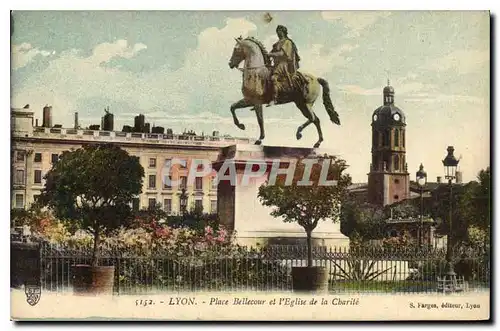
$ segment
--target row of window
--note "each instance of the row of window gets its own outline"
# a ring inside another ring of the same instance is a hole
[[[25,185],[25,171],[22,169],[17,169],[15,173],[14,180],[14,184],[19,185]],[[155,189],[157,180],[156,175],[153,174],[148,176],[148,189]],[[37,168],[34,172],[34,184],[42,184],[42,171]],[[203,190],[203,177],[196,177],[195,180],[195,190]],[[183,189],[183,188],[187,189],[187,176],[180,176],[180,188]],[[166,180],[164,181],[163,186],[164,189],[171,189],[171,183],[172,179],[171,176],[168,176],[168,181]],[[212,189],[217,189],[216,182],[212,179]]]
[[[405,170],[405,156],[403,155],[400,156],[396,154],[397,155],[391,156],[393,157],[389,156],[386,155],[382,160],[383,164],[379,164],[379,157],[376,155],[374,155],[373,160],[373,165],[376,170],[381,169],[379,170],[383,170],[396,171]]]
[[[21,162],[25,161],[25,151],[17,151],[16,156],[16,160],[17,162]],[[34,162],[37,163],[41,163],[42,161],[42,153],[35,153],[34,156]],[[53,153],[52,155],[51,153],[51,162],[54,163],[58,161],[59,159],[59,154],[57,154]]]
[[[16,169],[14,177],[14,184],[17,185],[24,185],[26,184],[25,179],[25,171],[22,169]],[[40,170],[34,170],[34,184],[41,184],[42,182],[42,171]]]
[[[16,161],[21,162],[25,160],[25,151],[17,151],[16,156]],[[42,153],[38,152],[34,154],[34,162],[37,163],[41,163],[42,161]],[[149,158],[149,168],[156,168],[157,164],[157,158]],[[54,163],[58,161],[60,155],[52,152],[51,157],[51,162]],[[181,168],[186,168],[187,162],[184,164],[179,164],[180,169]],[[170,159],[165,159],[165,164],[167,164],[172,161]],[[198,170],[201,170],[202,166],[201,164],[198,166]]]
[[[20,169],[16,171],[15,180],[15,184],[25,185],[25,181],[24,170]],[[148,188],[156,188],[156,175],[149,175]],[[35,170],[34,177],[34,184],[41,184],[41,170]],[[203,182],[201,177],[196,179],[195,187],[198,191],[203,189]],[[35,153],[34,162],[38,163],[42,162],[42,153]],[[17,161],[24,161],[25,154],[21,151],[17,151]],[[54,163],[59,160],[59,154],[51,154],[51,162]],[[150,158],[149,162],[149,166],[152,168],[156,167],[156,158]],[[187,177],[181,177],[181,187],[183,188],[187,187]],[[168,183],[164,183],[164,188],[168,189],[172,187]],[[217,188],[214,184],[211,188]],[[181,165],[181,169],[186,167]],[[170,159],[166,159],[167,163]],[[172,178],[169,176],[170,180]]]
[[[163,205],[161,206],[166,213],[171,214],[172,212],[172,198],[167,198],[163,200]],[[156,198],[148,198],[148,208],[152,208],[157,207],[159,203]],[[194,206],[196,210],[203,211],[203,199],[196,199]],[[210,213],[217,213],[217,200],[210,200]],[[132,204],[132,208],[136,211],[140,209],[139,198],[134,198]],[[183,212],[182,211],[182,205],[179,197],[179,213]]]
[[[393,137],[394,141],[394,147],[400,147],[400,141],[401,143],[401,147],[405,147],[405,136],[404,131],[399,129],[395,129]],[[382,146],[390,146],[390,139],[391,131],[389,130],[385,130],[387,131],[382,132]],[[373,133],[373,146],[378,147],[380,144],[379,140],[380,134],[378,131],[374,130]]]
[[[168,198],[163,199],[163,207],[164,211],[171,215],[172,211],[172,199]],[[15,208],[24,208],[24,194],[15,194]],[[203,200],[196,198],[194,207],[198,210],[203,211]],[[213,213],[217,212],[217,200],[210,200],[210,212]],[[154,208],[158,203],[156,198],[148,198],[148,208]],[[135,198],[132,202],[132,208],[137,211],[140,207],[139,202],[139,198]],[[34,195],[34,201],[36,201],[39,195]],[[179,212],[181,212],[181,204],[179,200]]]
[[[16,155],[16,160],[20,162],[25,160],[25,152],[23,151],[17,151]],[[157,159],[155,158],[149,158],[149,168],[156,168],[157,164]],[[40,152],[34,154],[34,162],[37,163],[41,163],[42,161],[42,153],[38,153]],[[56,163],[59,159],[59,154],[57,154],[53,153],[52,155],[51,153],[51,163]],[[186,168],[186,164],[183,165],[179,164],[180,168]],[[166,164],[172,160],[170,159],[165,159],[165,164]],[[197,170],[201,170],[202,166],[203,165],[199,165]]]
[[[156,168],[157,166],[157,158],[149,158],[149,168]],[[183,160],[186,162],[183,164],[176,164],[182,169],[188,168],[187,167],[187,160]],[[165,160],[165,167],[167,164],[168,166],[171,161],[171,160],[172,159],[168,158],[166,159]],[[202,165],[200,163],[198,166],[198,170],[200,170],[202,169]]]
[[[151,173],[148,177],[148,189],[156,189],[157,181],[157,175]],[[203,177],[196,177],[195,180],[195,190],[203,190]],[[163,184],[163,189],[171,189],[172,177],[170,176],[166,176],[164,181]],[[180,189],[187,189],[187,176],[181,176],[179,180],[180,181],[179,185]],[[213,189],[217,189],[216,181],[212,179],[211,184],[211,188]]]
[[[25,160],[25,152],[23,151],[17,151],[16,156],[16,161],[21,162]],[[43,162],[42,161],[42,153],[38,152],[34,154],[34,162],[39,163]],[[157,163],[157,159],[155,158],[150,158],[149,161],[149,167],[152,168],[156,168]],[[58,161],[59,159],[59,154],[57,154],[53,153],[52,155],[51,153],[51,162],[54,163]],[[185,165],[178,165],[182,168],[186,168]],[[165,159],[166,163],[170,161],[170,159]]]
[[[15,197],[15,208],[24,208],[25,206],[24,199],[24,195],[22,194],[16,194]],[[39,197],[39,195],[34,195],[33,197],[35,202],[36,202]]]

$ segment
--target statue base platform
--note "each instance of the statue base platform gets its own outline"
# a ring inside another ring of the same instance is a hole
[[[281,218],[276,218],[270,215],[272,207],[263,206],[258,197],[258,188],[267,181],[273,163],[279,162],[279,168],[287,168],[291,163],[296,162],[300,158],[314,158],[325,154],[334,155],[331,151],[320,149],[273,146],[243,145],[233,145],[221,149],[218,158],[211,166],[218,171],[223,167],[228,167],[236,173],[236,181],[232,183],[228,180],[220,180],[218,187],[218,214],[221,224],[229,230],[236,231],[236,237],[239,244],[252,246],[257,244],[264,245],[306,245],[306,234],[302,226],[295,223],[284,223]],[[349,239],[340,232],[340,220],[326,220],[320,222],[312,234],[315,245],[344,247],[349,245]],[[257,163],[266,170],[257,176],[253,176],[244,183],[243,178],[245,172]]]

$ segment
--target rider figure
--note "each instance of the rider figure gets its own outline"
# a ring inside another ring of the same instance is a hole
[[[276,32],[279,38],[279,39],[273,46],[272,50],[268,55],[274,59],[273,75],[272,73],[271,79],[273,87],[273,95],[272,99],[268,105],[268,107],[276,104],[278,99],[279,94],[284,88],[283,83],[280,81],[286,80],[290,89],[291,87],[291,78],[296,71],[298,71],[300,58],[295,44],[288,36],[288,32],[286,27],[282,25],[278,25]]]

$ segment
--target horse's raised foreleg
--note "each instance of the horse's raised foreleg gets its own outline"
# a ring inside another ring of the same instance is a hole
[[[245,130],[245,125],[239,122],[239,120],[236,115],[235,110],[244,108],[254,105],[245,100],[246,99],[242,99],[236,102],[231,105],[230,109],[233,119],[234,124],[240,129],[243,130]]]
[[[259,138],[255,143],[256,145],[260,145],[262,141],[265,137],[264,127],[264,123],[263,114],[262,105],[256,105],[255,107],[255,111],[257,118],[258,123],[260,130],[260,134]]]

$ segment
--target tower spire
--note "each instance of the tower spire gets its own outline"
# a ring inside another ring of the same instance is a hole
[[[386,74],[387,78],[387,86],[390,86],[390,73],[388,69],[385,69]]]

